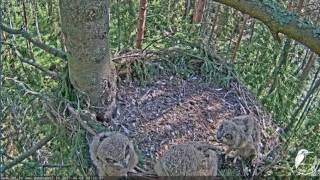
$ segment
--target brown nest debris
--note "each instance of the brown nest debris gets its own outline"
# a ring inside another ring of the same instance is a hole
[[[118,117],[107,124],[110,129],[116,131],[121,131],[131,138],[140,151],[143,159],[145,169],[152,169],[154,162],[172,145],[190,141],[205,141],[220,146],[215,139],[215,133],[216,129],[223,120],[244,114],[254,113],[257,118],[262,129],[262,153],[266,153],[276,144],[276,138],[273,132],[275,131],[270,114],[263,110],[249,91],[238,82],[233,82],[229,89],[221,88],[209,83],[204,82],[200,77],[195,76],[186,80],[175,76],[162,76],[145,86],[140,86],[132,82],[120,83],[118,94]]]

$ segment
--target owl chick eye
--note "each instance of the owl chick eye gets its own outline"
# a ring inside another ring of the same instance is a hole
[[[105,158],[105,161],[111,163],[115,163],[118,162],[114,160],[109,158]]]
[[[230,140],[232,140],[232,135],[230,134],[226,134],[225,137]]]
[[[125,151],[125,156],[131,155],[130,154],[130,147],[128,146],[126,146]]]

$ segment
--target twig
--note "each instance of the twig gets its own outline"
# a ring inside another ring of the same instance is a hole
[[[68,110],[72,113],[80,124],[82,128],[83,128],[93,136],[95,136],[98,134],[84,122],[83,121],[80,116],[78,112],[74,111],[76,110],[68,104],[67,105]]]
[[[173,53],[177,53],[182,54],[186,56],[192,57],[192,58],[204,61],[207,60],[206,58],[192,54],[187,51],[192,51],[191,49],[187,49],[176,47],[171,47],[169,48],[165,48],[157,50],[142,50],[134,51],[133,53],[129,53],[124,55],[114,57],[112,60],[115,63],[122,65],[122,64],[131,63],[141,59],[147,59],[150,61],[153,57],[161,59],[164,56],[169,55],[167,56],[172,56]],[[224,62],[221,57],[214,53],[215,52],[210,52],[210,56],[213,58],[217,59],[218,63],[220,64]]]
[[[10,34],[19,34],[23,37],[31,42],[36,46],[45,51],[53,55],[62,59],[67,60],[67,54],[61,50],[59,49],[54,48],[36,39],[33,39],[31,34],[26,31],[27,30],[21,29],[13,29],[6,26],[2,24],[0,24],[0,28],[4,31]]]
[[[2,173],[9,169],[18,164],[31,155],[44,146],[51,140],[54,138],[54,134],[52,134],[47,137],[46,137],[38,142],[37,144],[30,148],[30,150],[22,154],[18,157],[12,161],[5,165],[0,169],[1,174]]]
[[[148,49],[151,45],[159,41],[167,38],[176,35],[173,33],[169,33],[159,38],[154,40],[145,47],[142,51],[143,52]]]
[[[44,168],[64,168],[72,166],[70,165],[56,164],[45,164],[41,166]]]
[[[25,91],[24,95],[30,94],[33,95],[42,97],[42,94],[38,92],[31,90],[30,89],[25,83],[16,79],[8,77],[5,77],[4,80],[10,80],[17,84],[19,86]]]
[[[113,61],[117,63],[117,59],[118,60],[126,58],[135,57],[140,57],[143,55],[139,54],[131,54],[133,55],[119,56],[112,58],[112,62]]]
[[[53,71],[50,71],[44,68],[38,64],[35,63],[30,61],[30,60],[27,59],[22,57],[19,57],[21,61],[22,62],[30,65],[38,69],[48,75],[54,79],[57,79],[58,77],[57,73]]]
[[[36,68],[50,76],[55,79],[57,79],[58,76],[56,72],[52,71],[50,71],[44,68],[38,64],[34,62],[33,63],[31,59],[28,59],[22,56],[22,55],[17,49],[13,47],[13,49],[15,53],[21,61],[22,62],[30,65]]]

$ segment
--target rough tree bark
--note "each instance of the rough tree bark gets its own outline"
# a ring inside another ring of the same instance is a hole
[[[309,21],[291,13],[286,10],[282,9],[278,4],[273,1],[249,0],[212,0],[236,9],[253,17],[261,21],[270,28],[271,31],[275,34],[282,33],[295,40],[296,40],[310,48],[313,51],[318,54],[320,54],[320,28],[315,26]]]
[[[73,86],[79,90],[86,93],[90,97],[90,102],[98,113],[98,117],[103,118],[105,120],[110,118],[115,109],[116,84],[115,77],[116,79],[115,69],[110,57],[110,52],[108,39],[109,33],[109,2],[106,0],[60,0],[59,4],[61,13],[62,33],[63,31],[68,57],[69,78]]]
[[[136,43],[136,48],[141,49],[142,47],[143,40],[144,38],[145,24],[146,20],[147,6],[147,0],[140,0],[140,6],[139,19],[137,36]]]

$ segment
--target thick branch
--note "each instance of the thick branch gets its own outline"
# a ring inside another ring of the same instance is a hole
[[[9,169],[21,162],[28,157],[34,153],[45,145],[51,140],[54,138],[54,135],[49,135],[51,136],[46,137],[43,139],[38,142],[40,143],[38,143],[32,147],[26,152],[22,154],[17,158],[5,165],[0,169],[2,174],[2,172],[4,172]]]
[[[261,21],[270,28],[273,33],[282,33],[295,40],[305,45],[311,49],[311,50],[320,55],[320,27],[315,26],[308,20],[300,18],[299,15],[293,13],[281,8],[279,5],[268,0],[213,0],[213,1],[221,3],[236,9],[253,17]]]
[[[31,34],[26,31],[22,29],[18,30],[19,29],[12,29],[2,24],[0,24],[1,29],[6,32],[10,34],[19,34],[23,37],[30,41],[31,42],[36,46],[45,51],[57,57],[61,58],[65,60],[67,59],[67,57],[66,53],[61,50],[54,48],[48,45],[43,43],[40,41],[36,39],[33,39]]]

